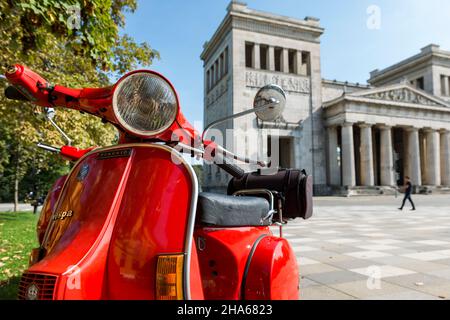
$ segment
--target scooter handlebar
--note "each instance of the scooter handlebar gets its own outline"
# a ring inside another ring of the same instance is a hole
[[[65,145],[60,148],[47,145],[42,143],[38,143],[37,146],[42,149],[51,152],[60,154],[60,156],[70,161],[76,161],[95,148],[96,147],[92,147],[85,149],[79,149],[75,147]]]
[[[14,86],[10,86],[5,89],[5,94],[6,98],[10,100],[23,101],[29,101],[29,99],[15,87]]]
[[[5,77],[13,85],[5,90],[5,94],[8,99],[19,100],[27,100],[37,105],[45,107],[56,106],[74,109],[97,115],[99,111],[109,106],[111,102],[111,88],[91,88],[75,89],[57,85],[52,85],[45,79],[41,76],[25,66],[17,64],[8,68]],[[104,114],[100,117],[111,120],[108,114]]]
[[[37,145],[37,147],[41,148],[41,149],[55,153],[60,153],[61,151],[61,149],[59,148],[44,144],[39,142]]]
[[[36,104],[42,106],[50,106],[49,97],[49,92],[52,88],[46,79],[45,79],[30,69],[22,65],[17,64],[8,68],[5,75],[9,82],[13,85],[16,90],[8,89],[5,92],[8,98],[18,100],[23,100],[21,96]]]
[[[232,176],[237,179],[240,179],[244,177],[245,175],[245,171],[241,169],[241,168],[237,166],[226,162],[225,158],[224,158],[218,163],[216,163],[216,165],[226,172]]]

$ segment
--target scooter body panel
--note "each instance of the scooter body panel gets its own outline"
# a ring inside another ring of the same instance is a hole
[[[37,225],[37,233],[39,244],[42,244],[46,230],[51,219],[52,215],[54,211],[60,194],[63,186],[67,178],[67,174],[58,178],[53,185],[48,193],[42,208]]]
[[[236,300],[241,299],[242,282],[247,261],[250,253],[257,239],[265,235],[269,236],[271,233],[269,227],[250,227],[224,228],[202,227],[195,230],[194,237],[197,247],[204,295],[206,299],[213,300],[217,299],[226,300]]]
[[[275,237],[264,237],[258,244],[249,264],[248,275],[246,279],[244,297],[248,300],[297,300],[299,297],[299,276],[297,263],[295,254],[286,239]]]
[[[195,190],[192,176],[182,158],[174,156],[170,148],[158,145],[128,145],[123,145],[106,149],[95,150],[83,158],[74,166],[65,183],[48,229],[44,245],[48,252],[44,259],[33,265],[27,272],[31,274],[53,275],[57,277],[53,298],[60,299],[155,299],[156,255],[161,254],[186,253],[185,243],[191,204]],[[191,277],[199,276],[194,264],[191,268]],[[202,292],[195,292],[193,296],[202,298]],[[67,215],[62,219],[64,211]],[[199,290],[194,286],[192,290]]]
[[[183,253],[187,251],[184,247],[192,197],[192,178],[183,164],[175,164],[169,151],[157,148],[136,148],[136,153],[133,160],[134,164],[121,203],[114,233],[111,239],[108,255],[106,285],[107,299],[155,299],[155,281],[157,256],[163,254]]]

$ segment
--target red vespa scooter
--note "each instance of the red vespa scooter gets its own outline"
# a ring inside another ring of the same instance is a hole
[[[19,299],[299,299],[298,270],[295,255],[287,240],[273,235],[269,228],[277,218],[282,224],[286,218],[310,217],[312,213],[311,178],[305,174],[291,170],[283,170],[270,179],[257,173],[246,173],[225,159],[239,158],[210,141],[204,141],[186,120],[180,111],[178,97],[171,83],[159,73],[146,70],[135,71],[123,76],[113,87],[76,89],[54,86],[25,66],[15,65],[7,71],[6,76],[12,86],[6,89],[6,96],[11,99],[27,100],[44,107],[56,106],[79,110],[96,116],[116,126],[120,133],[119,145],[94,149],[81,156],[66,178],[60,178],[50,192],[46,204],[51,214],[43,226],[47,223],[40,246],[32,255],[31,267],[21,277]],[[230,183],[229,195],[199,194],[197,179],[193,169],[176,149],[209,159],[234,177]],[[281,89],[273,87],[260,91],[258,103],[253,111],[261,113],[265,110],[274,111],[283,101],[284,94]]]

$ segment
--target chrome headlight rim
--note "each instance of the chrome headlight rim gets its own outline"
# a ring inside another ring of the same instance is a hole
[[[114,115],[118,123],[122,129],[131,134],[143,138],[151,138],[159,135],[163,133],[169,129],[177,120],[180,108],[179,102],[179,98],[177,92],[171,82],[165,77],[161,74],[157,72],[150,70],[137,70],[129,73],[120,78],[116,84],[113,89],[112,103]],[[176,110],[172,119],[159,129],[151,131],[140,130],[129,125],[121,115],[117,102],[121,87],[126,83],[125,79],[126,80],[133,76],[145,73],[149,74],[161,80],[166,84],[173,94],[176,104]]]

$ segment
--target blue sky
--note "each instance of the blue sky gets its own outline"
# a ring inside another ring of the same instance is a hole
[[[419,52],[421,48],[431,43],[440,44],[442,49],[450,50],[450,1],[445,0],[265,0],[247,0],[246,2],[250,8],[298,18],[313,16],[320,19],[325,32],[321,39],[321,50],[322,76],[326,79],[365,83],[369,77],[369,72],[377,68],[381,69]],[[139,42],[146,41],[161,53],[161,60],[157,61],[151,68],[164,74],[172,81],[180,96],[182,110],[190,122],[203,120],[203,67],[200,58],[203,43],[210,38],[224,17],[229,0],[139,0],[137,11],[133,14],[127,14],[127,24],[122,32],[129,34]],[[373,4],[380,8],[380,29],[369,29],[366,24],[369,17],[367,10]]]

